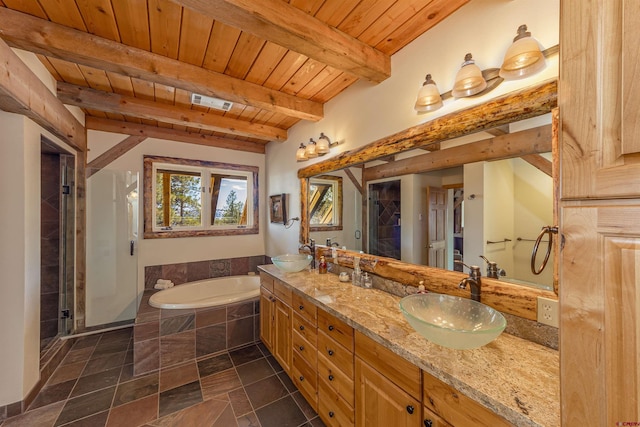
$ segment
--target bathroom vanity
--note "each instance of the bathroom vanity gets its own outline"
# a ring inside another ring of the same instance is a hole
[[[301,393],[328,426],[451,426],[481,425],[554,426],[560,424],[559,385],[559,360],[557,351],[504,333],[487,346],[472,350],[453,350],[431,343],[417,333],[404,319],[399,308],[399,297],[377,289],[364,289],[340,281],[337,275],[313,272],[283,273],[272,265],[261,266],[261,338],[299,389]]]

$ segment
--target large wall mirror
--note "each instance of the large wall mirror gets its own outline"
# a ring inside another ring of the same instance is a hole
[[[396,259],[409,263],[463,272],[462,264],[481,266],[486,274],[486,263],[481,256],[497,264],[505,282],[548,290],[556,288],[552,250],[547,268],[538,276],[531,272],[531,252],[542,227],[555,225],[555,193],[551,106],[540,108],[533,118],[528,107],[529,99],[511,99],[511,107],[521,101],[523,114],[502,121],[498,126],[484,128],[460,137],[440,141],[434,146],[405,151],[351,166],[331,170],[336,163],[325,160],[327,172],[308,177],[310,183],[320,176],[351,177],[343,180],[343,226],[343,230],[333,230],[330,237],[348,249]],[[309,223],[308,213],[301,230],[308,228],[308,238],[301,233],[301,239],[314,238],[318,244],[324,244],[328,235]],[[539,262],[544,258],[549,240],[545,237],[539,247]],[[303,211],[314,202],[310,192],[302,197]]]

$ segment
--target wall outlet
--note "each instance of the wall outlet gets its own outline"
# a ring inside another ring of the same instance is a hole
[[[559,301],[543,297],[537,297],[537,321],[544,324],[555,327],[559,327],[559,307],[558,302]]]

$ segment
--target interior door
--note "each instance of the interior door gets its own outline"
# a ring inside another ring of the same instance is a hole
[[[433,267],[442,268],[446,268],[446,219],[447,197],[447,190],[436,187],[428,187],[427,191],[428,209],[428,226],[427,243],[428,253],[427,265]]]

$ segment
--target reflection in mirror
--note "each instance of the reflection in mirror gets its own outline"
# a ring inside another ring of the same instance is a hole
[[[310,231],[319,231],[342,230],[342,178],[334,176],[324,175],[309,179],[309,219]]]

